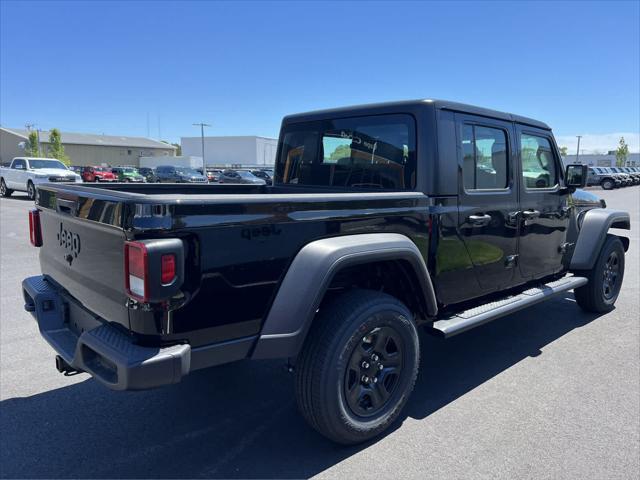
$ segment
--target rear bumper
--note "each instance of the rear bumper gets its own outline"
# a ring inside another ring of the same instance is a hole
[[[248,357],[257,340],[257,336],[244,337],[211,344],[196,346],[185,344],[162,347],[147,347],[134,344],[134,337],[95,315],[44,276],[35,276],[24,279],[22,285],[25,308],[36,319],[41,334],[63,360],[73,368],[88,373],[101,383],[114,390],[142,390],[176,383],[192,371],[241,360]]]
[[[146,389],[179,382],[190,370],[191,356],[191,347],[187,345],[177,345],[164,348],[152,348],[135,345],[130,336],[98,318],[64,295],[42,276],[26,278],[22,284],[26,310],[30,312],[37,321],[41,334],[60,356],[75,369],[84,371],[92,375],[95,379],[114,390],[133,390]]]

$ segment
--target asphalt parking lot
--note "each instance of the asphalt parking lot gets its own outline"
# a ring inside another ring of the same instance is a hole
[[[605,198],[609,207],[629,210],[632,217],[631,247],[627,255],[624,285],[615,310],[604,316],[589,315],[578,309],[571,293],[448,340],[423,335],[421,374],[401,424],[382,439],[360,447],[337,447],[311,430],[298,415],[293,397],[293,381],[280,362],[242,362],[192,374],[179,384],[155,391],[118,393],[107,390],[83,374],[66,377],[55,372],[53,351],[38,334],[35,322],[22,308],[20,281],[26,276],[38,274],[37,250],[29,245],[27,215],[31,202],[19,194],[0,201],[1,264],[0,335],[0,473],[1,477],[97,477],[376,478],[638,478],[640,474],[640,312],[639,223],[640,186],[611,191],[589,189]]]

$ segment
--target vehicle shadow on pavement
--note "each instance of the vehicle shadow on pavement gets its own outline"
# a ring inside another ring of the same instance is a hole
[[[293,397],[293,382],[280,361],[246,361],[192,374],[178,385],[146,392],[111,392],[90,379],[62,388],[25,398],[11,398],[0,403],[0,476],[5,477],[79,477],[92,478],[119,477],[138,478],[142,477],[303,478],[322,472],[367,447],[340,447],[324,439],[307,426],[298,414]],[[527,357],[539,355],[543,347],[576,328],[586,325],[597,317],[580,312],[570,294],[562,298],[523,311],[449,340],[424,335],[422,345],[422,367],[416,388],[405,411],[405,416],[421,419],[443,407]]]
[[[26,193],[22,194],[21,195],[22,191],[18,193],[14,192],[11,197],[3,198],[2,197],[2,201],[6,201],[10,202],[14,200],[21,201],[29,201],[33,202],[33,200],[30,200]]]

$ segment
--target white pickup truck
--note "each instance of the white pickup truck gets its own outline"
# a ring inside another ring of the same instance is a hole
[[[26,191],[30,199],[35,199],[36,191],[35,186],[41,183],[60,182],[82,182],[81,176],[68,169],[63,163],[58,160],[49,158],[21,157],[15,157],[8,168],[0,168],[0,194],[4,197],[8,197],[15,191]]]

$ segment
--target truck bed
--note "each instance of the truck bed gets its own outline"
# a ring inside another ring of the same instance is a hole
[[[401,233],[427,244],[428,197],[419,192],[394,192],[382,191],[360,192],[289,186],[157,184],[46,184],[40,187],[37,205],[41,211],[44,244],[40,251],[42,271],[87,308],[111,322],[118,323],[140,337],[141,342],[169,343],[187,340],[192,346],[202,345],[258,335],[266,314],[288,265],[303,246],[314,240],[350,233],[392,232]],[[145,309],[128,309],[123,277],[124,241],[168,237],[182,239],[186,248],[185,283],[182,289],[182,302],[168,312],[157,306]],[[61,231],[79,235],[82,250],[71,263],[65,260],[68,253],[57,237]]]

